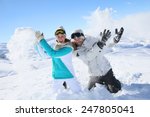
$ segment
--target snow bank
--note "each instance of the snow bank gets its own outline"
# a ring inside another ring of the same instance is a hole
[[[7,59],[6,56],[6,55],[8,52],[7,48],[6,47],[6,43],[1,43],[0,46],[0,59]]]

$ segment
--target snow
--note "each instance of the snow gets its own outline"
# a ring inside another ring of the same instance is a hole
[[[149,23],[150,16],[150,12],[139,12],[135,14],[130,14],[123,17],[119,17],[118,19],[118,15],[117,11],[116,11],[111,8],[100,9],[100,7],[98,7],[95,11],[91,12],[91,14],[90,15],[85,17],[87,24],[87,25],[84,31],[85,32],[90,35],[95,36],[99,36],[99,32],[104,30],[105,29],[110,29],[112,32],[112,36],[114,33],[116,28],[124,27],[124,32],[122,40],[124,41],[131,42],[137,42],[142,41],[140,42],[150,43],[150,32],[149,34],[150,28],[150,21]]]
[[[112,37],[114,33],[114,29],[123,26],[125,29],[123,36],[120,42],[108,52],[105,56],[109,61],[113,69],[115,75],[122,83],[122,90],[116,94],[112,94],[108,92],[104,86],[97,84],[97,87],[91,91],[87,91],[87,84],[89,79],[88,68],[82,61],[75,57],[73,57],[73,63],[77,79],[81,83],[82,91],[77,94],[73,94],[70,90],[65,90],[63,89],[59,92],[54,94],[51,87],[52,86],[51,69],[51,60],[49,57],[45,58],[40,57],[37,53],[34,48],[34,43],[35,38],[34,33],[34,29],[30,28],[17,28],[7,44],[5,43],[0,43],[0,99],[6,100],[11,99],[28,100],[35,100],[56,99],[70,100],[74,99],[79,100],[105,100],[109,99],[114,100],[126,100],[130,99],[133,100],[146,99],[144,100],[150,99],[149,92],[150,94],[150,78],[149,80],[150,72],[150,44],[149,21],[150,13],[141,13],[137,14],[129,15],[120,19],[115,19],[112,15],[113,13],[114,17],[116,12],[112,9],[107,8],[103,10],[97,8],[91,15],[85,18],[87,22],[87,26],[84,30],[90,39],[95,39],[95,36],[99,36],[99,32],[106,28],[112,30]],[[47,39],[49,44],[54,45],[55,40],[56,39],[52,38]]]
[[[141,99],[150,99],[149,92],[150,94],[150,78],[149,80],[150,72],[150,44],[147,42],[135,42],[127,43],[126,41],[122,41],[112,49],[113,50],[104,56],[109,60],[111,64],[116,77],[118,79],[122,82],[122,90],[116,94],[112,94],[108,92],[104,86],[97,84],[97,87],[91,91],[87,91],[87,85],[89,78],[88,69],[86,65],[81,61],[75,57],[73,59],[73,63],[78,81],[79,81],[82,87],[82,91],[77,94],[73,93],[69,90],[62,89],[59,93],[54,94],[51,88],[52,84],[51,71],[51,62],[50,58],[42,58],[35,52],[34,47],[34,30],[31,28],[17,28],[14,33],[10,40],[7,44],[1,43],[0,46],[0,99],[7,100],[13,99],[18,100],[41,100],[52,99],[57,100],[61,99],[66,100],[70,100],[74,99],[79,100],[87,100],[85,99],[94,100],[107,100],[109,99],[114,100],[118,99],[119,100],[125,100],[132,99],[136,100]],[[48,39],[50,44],[54,43],[54,39]]]

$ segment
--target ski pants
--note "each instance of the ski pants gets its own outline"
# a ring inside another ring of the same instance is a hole
[[[72,92],[77,93],[81,91],[80,83],[75,79],[77,78],[72,78],[68,79],[54,79],[53,82],[52,88],[54,92],[55,93],[60,91],[64,89],[65,89],[64,84],[65,82],[66,84],[66,88],[70,89]]]
[[[88,88],[89,90],[97,85],[94,84],[98,83],[106,86],[107,90],[112,93],[117,93],[120,89],[121,91],[121,84],[119,80],[117,80],[113,74],[113,72],[111,68],[106,74],[107,75],[101,76],[90,76],[90,79],[88,84]]]

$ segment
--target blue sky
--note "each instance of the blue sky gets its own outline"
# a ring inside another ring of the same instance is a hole
[[[82,17],[87,16],[88,16],[95,10],[99,7],[102,9],[108,8],[112,8],[117,11],[117,16],[120,17],[124,17],[124,16],[136,13],[143,12],[149,12],[150,10],[150,1],[148,0],[0,0],[0,27],[1,25],[0,32],[0,42],[7,42],[10,38],[14,32],[14,30],[18,27],[31,27],[36,30],[40,30],[40,31],[44,32],[46,38],[53,37],[54,37],[54,32],[57,27],[61,25],[63,25],[69,35],[74,29],[79,28],[84,28],[86,25],[86,20]]]

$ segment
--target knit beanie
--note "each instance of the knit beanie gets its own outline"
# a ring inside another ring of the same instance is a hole
[[[63,26],[61,26],[57,28],[55,32],[55,35],[62,34],[66,35],[65,28],[64,30]]]

